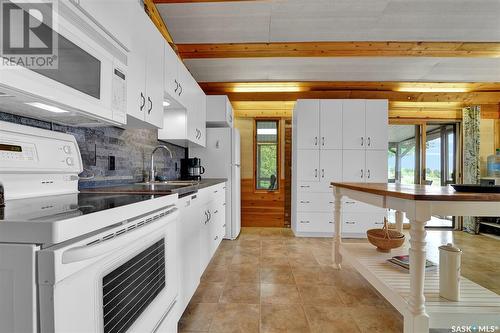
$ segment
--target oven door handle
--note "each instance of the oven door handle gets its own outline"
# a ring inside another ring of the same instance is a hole
[[[69,264],[101,256],[108,253],[124,247],[130,243],[131,239],[135,238],[133,230],[132,231],[101,242],[97,244],[93,245],[89,245],[77,246],[64,251],[62,254],[62,264]],[[172,218],[164,217],[163,219],[167,218],[170,221],[178,215],[173,214]],[[173,212],[177,211],[176,208],[170,211]],[[133,229],[138,231],[142,229],[140,228]]]

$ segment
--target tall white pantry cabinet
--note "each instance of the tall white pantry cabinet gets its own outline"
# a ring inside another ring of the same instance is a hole
[[[302,99],[297,101],[293,115],[292,160],[292,230],[296,236],[327,237],[333,236],[334,228],[334,199],[330,181],[363,182],[387,182],[388,120],[388,100],[379,100]],[[382,226],[386,210],[343,197],[342,222],[343,237],[366,237],[366,229]]]

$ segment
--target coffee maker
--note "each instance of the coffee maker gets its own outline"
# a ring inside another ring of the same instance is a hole
[[[203,166],[201,166],[201,159],[197,158],[183,158],[185,159],[181,159],[181,178],[184,180],[199,180],[201,179],[201,175],[205,172],[205,170]]]

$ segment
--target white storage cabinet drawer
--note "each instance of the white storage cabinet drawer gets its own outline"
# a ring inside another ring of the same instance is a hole
[[[334,199],[333,194],[325,193],[317,193],[299,192],[298,197],[297,207],[298,211],[307,212],[324,212],[333,213],[334,207]]]
[[[346,212],[342,214],[342,235],[355,234],[365,234],[368,229],[377,228],[381,228],[383,225],[383,220],[385,215],[383,212],[375,213],[348,213]]]
[[[297,215],[297,232],[301,232],[322,233],[333,233],[334,229],[333,217],[333,213],[307,212],[299,212]]]

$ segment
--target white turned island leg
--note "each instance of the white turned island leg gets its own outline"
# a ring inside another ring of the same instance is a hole
[[[341,239],[341,201],[342,195],[340,190],[338,187],[334,187],[334,227],[335,225],[334,234],[334,251],[333,255],[335,263],[335,266],[340,270],[342,262],[342,257],[340,253]]]
[[[426,233],[425,229],[426,221],[423,221],[411,218],[410,221],[410,248],[409,252],[410,258],[410,295],[408,304],[409,308],[409,314],[404,317],[404,333],[425,333],[429,331],[429,317],[425,310],[424,281],[425,281],[426,243]]]
[[[404,213],[401,211],[396,211],[395,214],[395,223],[396,229],[398,232],[402,232],[403,231],[403,227]]]

